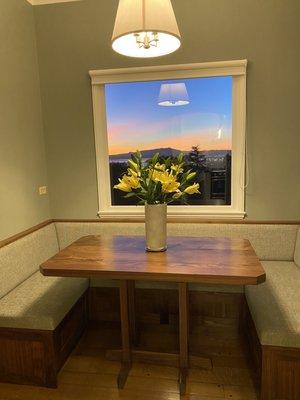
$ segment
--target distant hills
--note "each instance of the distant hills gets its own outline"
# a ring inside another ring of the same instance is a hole
[[[162,156],[164,157],[175,156],[175,157],[179,155],[182,151],[168,147],[169,148],[160,148],[145,150],[141,150],[142,158],[151,158],[154,154],[158,153]],[[133,153],[134,152],[130,152],[128,153],[118,154],[114,155],[110,155],[110,160],[119,160],[123,159],[126,160],[130,158]]]
[[[142,158],[148,159],[152,157],[154,154],[159,153],[161,156],[166,157],[172,156],[175,157],[179,155],[181,153],[187,154],[191,151],[183,151],[169,147],[165,148],[160,148],[144,150],[141,150]],[[231,150],[208,150],[206,151],[200,151],[201,154],[205,154],[205,155],[213,157],[218,156],[224,156],[228,153],[231,153]],[[110,161],[114,161],[119,162],[123,159],[125,161],[129,159],[133,153],[134,152],[130,152],[126,153],[118,154],[108,156],[110,157]]]

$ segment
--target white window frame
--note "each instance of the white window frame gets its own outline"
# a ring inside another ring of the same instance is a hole
[[[95,70],[89,72],[91,78],[93,106],[98,188],[99,211],[97,216],[101,217],[140,219],[144,217],[144,206],[123,206],[111,205],[111,195],[109,161],[105,97],[104,85],[110,83],[121,83],[158,80],[227,76],[232,76],[233,80],[232,95],[232,159],[231,192],[231,205],[175,205],[168,208],[168,218],[182,219],[199,217],[205,219],[242,219],[245,215],[244,201],[245,193],[245,138],[246,104],[246,74],[247,60],[233,60],[235,61],[214,62],[172,65]]]

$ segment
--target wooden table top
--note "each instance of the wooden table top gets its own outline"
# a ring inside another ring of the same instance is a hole
[[[265,272],[249,241],[243,239],[192,237],[168,237],[168,248],[166,252],[154,253],[145,251],[145,238],[141,236],[116,236],[101,235],[97,236],[84,236],[41,265],[40,269],[42,273],[47,276],[76,277],[97,277],[105,279],[118,279],[187,282],[196,282],[218,284],[235,284],[239,285],[252,284],[257,284],[265,281]]]

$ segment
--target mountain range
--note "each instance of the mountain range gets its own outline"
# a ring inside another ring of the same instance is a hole
[[[183,151],[169,147],[165,148],[158,148],[145,150],[141,150],[142,158],[148,159],[152,157],[154,154],[159,153],[161,156],[166,157],[172,156],[175,157],[182,153],[186,154],[190,152],[188,151]],[[223,156],[227,154],[227,153],[231,153],[231,150],[209,150],[205,151],[200,151],[201,154],[204,154],[208,156]],[[114,161],[126,160],[130,158],[133,153],[134,152],[127,152],[129,153],[125,153],[110,155],[109,157],[111,162],[112,161],[116,160]]]

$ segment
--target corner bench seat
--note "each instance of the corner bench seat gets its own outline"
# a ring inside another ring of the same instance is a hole
[[[38,271],[37,271],[0,300],[0,327],[26,329],[49,330],[54,330],[59,324],[77,301],[84,293],[87,289],[89,285],[88,279],[65,278],[45,277]]]
[[[267,261],[261,262],[266,272],[266,282],[257,286],[246,286],[245,292],[250,311],[255,324],[256,330],[262,345],[267,345],[287,347],[300,347],[300,268],[294,262],[278,261]]]
[[[80,237],[91,234],[144,235],[144,226],[142,222],[125,223],[56,222],[45,226],[0,249],[0,381],[34,384],[55,387],[57,383],[57,373],[83,331],[87,321],[88,296],[86,294],[90,285],[90,299],[100,286],[115,286],[115,282],[92,279],[89,285],[89,279],[43,277],[39,271],[40,264]],[[298,400],[297,382],[300,378],[300,294],[300,230],[298,225],[191,223],[169,223],[168,234],[178,236],[219,236],[249,239],[267,273],[267,281],[262,285],[245,287],[245,293],[251,314],[249,327],[255,325],[259,340],[253,332],[254,342],[259,347],[257,360],[262,382],[262,400],[272,400],[276,398],[284,398],[290,400]],[[232,293],[236,299],[244,299],[244,287],[190,284],[190,289],[194,291]],[[151,288],[172,289],[174,285],[166,283],[138,282],[137,288]],[[223,295],[219,293],[220,301]]]
[[[0,382],[6,382],[30,384],[52,387],[57,387],[57,373],[76,344],[85,327],[87,320],[87,292],[89,285],[89,279],[58,278],[44,277],[39,270],[39,265],[60,251],[54,222],[43,227],[15,241],[0,248]]]

